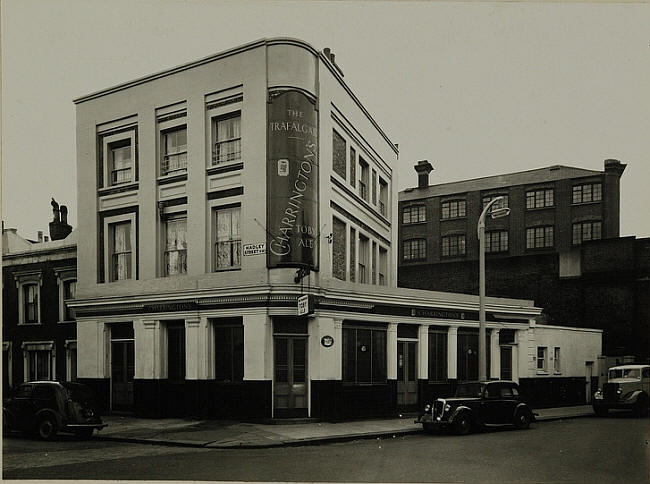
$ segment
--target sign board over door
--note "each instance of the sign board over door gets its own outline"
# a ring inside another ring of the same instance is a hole
[[[304,93],[294,90],[271,94],[271,100],[268,108],[267,147],[267,262],[268,268],[285,267],[306,267],[317,269],[319,236],[318,215],[318,121],[315,103]]]

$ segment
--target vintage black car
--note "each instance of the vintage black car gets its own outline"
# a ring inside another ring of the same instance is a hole
[[[535,418],[534,414],[527,404],[522,400],[518,385],[510,381],[490,381],[488,382],[470,382],[458,384],[454,397],[437,399],[432,405],[426,405],[424,412],[416,422],[422,423],[424,430],[430,432],[437,429],[450,428],[461,434],[467,434],[474,428],[483,428],[512,425],[525,430]]]
[[[42,438],[46,440],[52,439],[59,431],[72,433],[82,438],[89,438],[95,429],[101,430],[105,426],[95,408],[91,391],[87,386],[78,383],[49,381],[37,381],[19,384],[3,402],[3,431],[18,430],[30,433],[37,433]]]

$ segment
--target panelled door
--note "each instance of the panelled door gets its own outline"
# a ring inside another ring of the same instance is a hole
[[[279,418],[304,417],[308,416],[307,385],[307,338],[303,336],[284,336],[275,335],[274,340],[275,369],[274,390],[274,417]]]
[[[398,340],[397,363],[397,404],[402,407],[417,406],[418,400],[417,365],[417,341],[402,341]]]
[[[134,340],[119,340],[111,340],[111,372],[112,402],[111,406],[113,410],[131,410],[134,402],[133,393],[134,367]]]

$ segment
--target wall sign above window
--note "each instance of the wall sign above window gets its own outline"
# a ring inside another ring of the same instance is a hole
[[[334,342],[334,338],[333,337],[329,335],[326,335],[321,338],[321,342],[322,346],[327,348],[333,346]]]

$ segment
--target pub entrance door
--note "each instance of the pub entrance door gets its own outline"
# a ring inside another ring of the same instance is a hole
[[[417,341],[398,340],[397,345],[397,406],[403,409],[416,409],[418,402],[417,362]]]
[[[279,418],[308,417],[307,384],[307,336],[277,335],[274,338],[275,371],[274,390],[274,417]]]
[[[111,325],[111,410],[124,411],[132,411],[134,403],[133,385],[135,364],[133,328],[132,323],[116,323]]]

